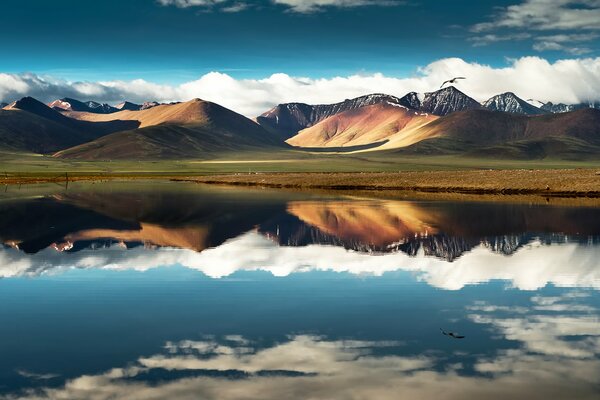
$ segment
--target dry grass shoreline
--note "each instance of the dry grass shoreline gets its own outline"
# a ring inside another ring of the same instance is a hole
[[[443,193],[473,195],[517,196],[574,197],[600,198],[600,172],[596,169],[557,169],[529,170],[514,170],[425,171],[350,173],[286,173],[212,174],[181,176],[170,174],[137,174],[133,173],[119,174],[89,174],[56,176],[0,176],[0,185],[46,183],[50,182],[61,183],[80,181],[138,180],[165,180],[220,185],[247,186],[304,190],[358,191],[397,191],[427,193]]]
[[[450,193],[484,195],[536,195],[550,197],[585,197],[600,198],[600,172],[592,169],[562,170],[486,170],[464,171],[432,171],[385,173],[301,173],[234,174],[176,178],[172,180],[213,184],[243,186],[254,186],[274,188],[333,190],[346,191],[350,190],[373,191],[409,191],[429,193]]]

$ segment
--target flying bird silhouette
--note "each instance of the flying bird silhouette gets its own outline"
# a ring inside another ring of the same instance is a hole
[[[458,333],[452,332],[447,332],[440,328],[440,330],[443,335],[451,337],[455,339],[463,339],[466,337],[462,335],[460,335],[456,334]]]
[[[439,87],[441,88],[448,83],[452,84],[456,83],[457,80],[462,79],[466,79],[466,77],[454,77],[454,78],[444,81],[442,85]]]

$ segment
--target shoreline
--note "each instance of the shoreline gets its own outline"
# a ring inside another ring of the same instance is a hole
[[[173,178],[174,181],[184,181],[215,185],[244,186],[304,190],[359,191],[394,191],[472,195],[515,196],[523,196],[600,198],[600,171],[587,169],[585,170],[486,170],[464,171],[434,171],[383,173],[323,173],[305,174],[289,173],[267,174],[234,174],[181,178]]]
[[[388,186],[366,185],[308,185],[286,184],[276,184],[260,182],[248,182],[213,180],[183,179],[172,178],[171,181],[178,182],[192,182],[213,185],[249,187],[260,187],[278,189],[293,189],[345,191],[396,191],[409,192],[432,193],[450,193],[470,195],[485,195],[528,196],[533,195],[545,197],[577,197],[600,198],[600,191],[559,191],[536,189],[527,189],[509,188],[495,189],[479,188],[457,187],[432,187],[410,186]]]
[[[49,183],[64,184],[81,181],[92,181],[96,182],[122,180],[167,180],[175,182],[188,182],[212,185],[224,185],[246,187],[259,187],[279,189],[344,191],[396,191],[432,194],[484,195],[497,196],[533,196],[567,198],[600,198],[600,171],[593,169],[557,169],[555,170],[497,170],[376,172],[294,173],[287,172],[275,173],[254,173],[246,174],[238,173],[190,175],[162,173],[145,173],[87,174],[63,176],[55,176],[29,175],[0,177],[0,185],[15,185]]]

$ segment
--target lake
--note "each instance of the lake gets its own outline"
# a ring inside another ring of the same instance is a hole
[[[315,193],[205,186],[191,183],[127,182],[6,186],[0,197],[0,398],[113,399],[598,399],[600,392],[600,208],[551,199],[525,203],[512,201],[449,201],[376,194]]]

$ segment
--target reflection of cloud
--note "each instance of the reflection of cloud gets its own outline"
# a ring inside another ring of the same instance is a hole
[[[480,304],[469,309],[481,312],[470,315],[474,322],[492,326],[492,329],[500,333],[507,339],[522,342],[524,349],[530,352],[551,356],[556,356],[572,358],[589,358],[600,354],[600,320],[597,313],[597,309],[591,306],[577,303],[578,297],[576,293],[557,297],[534,296],[531,300],[534,305],[528,313],[522,310],[518,316],[511,314],[505,317],[499,316],[498,312],[513,311],[508,309],[490,307]],[[486,366],[486,370],[502,368],[498,365]]]
[[[296,336],[287,341],[249,353],[241,352],[234,348],[208,341],[196,346],[202,350],[194,354],[189,352],[189,341],[171,344],[175,350],[167,354],[141,358],[131,366],[113,369],[101,374],[82,376],[69,381],[61,388],[48,388],[32,393],[28,398],[79,399],[125,399],[129,398],[162,399],[268,399],[429,399],[434,398],[455,399],[475,398],[500,399],[594,398],[596,391],[596,379],[600,369],[600,361],[595,359],[554,361],[538,355],[529,355],[519,350],[503,352],[497,359],[485,360],[475,367],[488,375],[464,376],[460,374],[461,365],[449,365],[444,368],[434,368],[437,359],[430,357],[409,357],[394,355],[378,355],[373,351],[378,342],[351,341],[330,341],[316,336]],[[148,382],[144,381],[153,371],[190,372],[184,379],[175,373],[172,379]],[[242,379],[226,379],[203,373],[203,371],[239,371]],[[227,351],[208,354],[201,349],[225,347]],[[287,371],[289,374],[269,374],[269,371]]]
[[[241,352],[237,348],[217,344],[213,342],[196,342],[184,341],[177,344],[168,343],[169,353],[174,353],[173,349],[179,349],[184,354],[172,355],[157,355],[137,360],[144,368],[159,368],[169,370],[239,370],[249,373],[283,370],[311,374],[338,374],[350,368],[365,370],[372,368],[386,369],[397,372],[412,371],[431,367],[431,360],[423,357],[374,357],[369,354],[374,347],[395,347],[403,344],[396,342],[342,341],[326,341],[317,337],[300,335],[295,337],[290,341],[257,351],[249,354],[245,346]],[[193,347],[201,354],[214,354],[211,358],[201,357],[185,351]]]
[[[522,318],[506,318],[502,319],[473,314],[472,318],[476,323],[490,324],[497,330],[503,333],[507,339],[520,341],[524,343],[527,350],[532,352],[549,355],[563,356],[573,358],[587,358],[600,352],[600,322],[597,317],[588,316],[584,317],[578,317],[543,315],[533,315]],[[567,336],[586,336],[580,340],[562,340]]]
[[[402,270],[416,273],[418,278],[436,287],[452,290],[460,289],[466,285],[495,280],[508,280],[514,287],[525,290],[533,290],[544,286],[549,283],[564,287],[571,286],[600,288],[600,248],[596,246],[581,246],[576,244],[544,245],[536,242],[521,249],[510,257],[491,252],[481,245],[452,263],[421,255],[412,258],[401,252],[382,255],[371,255],[331,246],[312,245],[303,247],[282,247],[256,232],[248,232],[217,247],[199,253],[187,250],[164,248],[151,251],[141,248],[126,250],[114,247],[109,249],[86,250],[75,253],[61,253],[48,249],[33,255],[25,255],[16,250],[7,248],[0,250],[0,277],[34,275],[63,268],[102,268],[120,270],[132,269],[142,271],[162,266],[179,265],[200,271],[213,278],[221,278],[239,271],[268,271],[277,276],[285,276],[294,273],[329,270],[360,275],[366,274],[379,276],[386,272]]]

